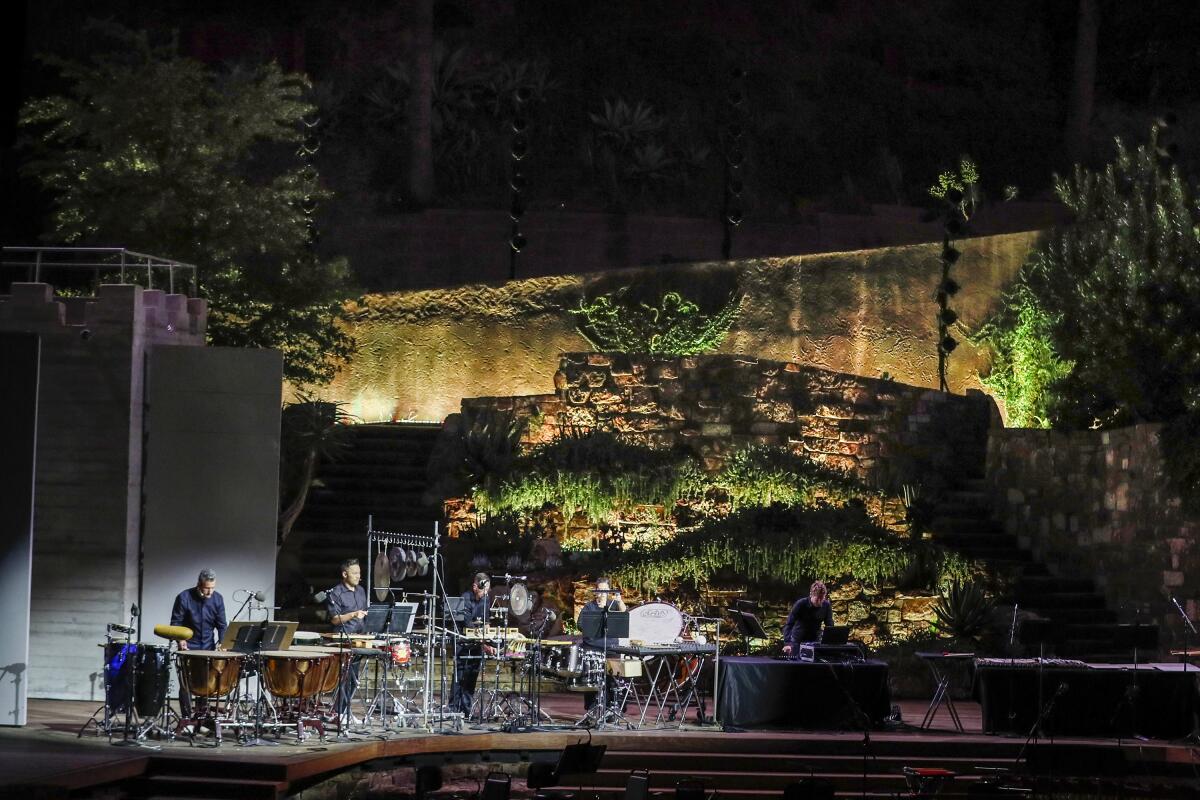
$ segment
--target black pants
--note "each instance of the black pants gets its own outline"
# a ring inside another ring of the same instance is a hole
[[[353,656],[347,671],[342,677],[335,695],[334,710],[338,716],[344,715],[348,710],[359,685],[364,660],[363,656]]]

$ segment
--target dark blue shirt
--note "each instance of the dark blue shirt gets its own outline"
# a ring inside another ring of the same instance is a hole
[[[192,629],[194,635],[188,642],[189,649],[206,650],[214,650],[222,638],[227,626],[225,609],[222,596],[214,591],[210,598],[204,599],[194,587],[181,592],[175,599],[171,617],[171,625],[181,625]]]
[[[822,626],[831,627],[833,623],[831,604],[827,598],[819,605],[813,606],[810,598],[806,596],[798,600],[793,606],[783,629],[783,639],[786,644],[794,644],[817,641],[820,637]]]
[[[474,591],[469,590],[460,595],[465,602],[466,619],[464,625],[471,627],[486,624],[488,620],[489,603],[490,597],[485,593],[482,598],[476,599]]]
[[[365,588],[360,585],[351,590],[344,583],[340,583],[327,593],[326,607],[331,620],[333,616],[339,616],[358,610],[367,611],[368,603]],[[340,625],[333,625],[336,631],[349,634],[365,633],[365,619],[351,619]]]

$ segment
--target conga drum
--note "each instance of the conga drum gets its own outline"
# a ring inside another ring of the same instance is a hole
[[[265,685],[273,697],[284,699],[307,699],[315,696],[322,691],[327,679],[327,673],[337,665],[333,655],[305,650],[289,650],[285,651],[264,651],[260,653]]]
[[[236,688],[241,675],[245,657],[239,653],[224,651],[181,650],[176,654],[180,679],[186,691],[194,697],[217,699],[225,698]]]

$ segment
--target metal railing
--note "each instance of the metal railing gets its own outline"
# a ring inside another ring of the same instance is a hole
[[[70,270],[92,270],[98,283],[101,272],[117,273],[121,283],[125,283],[129,274],[136,275],[144,271],[146,289],[154,289],[154,274],[166,271],[166,287],[170,293],[176,293],[177,273],[182,273],[190,287],[190,296],[198,296],[197,269],[195,265],[115,247],[11,247],[2,247],[3,256],[0,265],[4,270],[24,270],[27,281],[41,283],[43,271]]]

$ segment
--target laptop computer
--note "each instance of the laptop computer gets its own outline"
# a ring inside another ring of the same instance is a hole
[[[825,645],[844,645],[848,643],[850,628],[849,626],[839,626],[838,625],[825,627],[822,632],[818,643]]]

